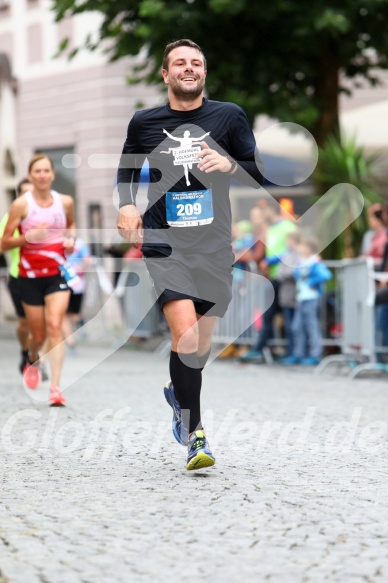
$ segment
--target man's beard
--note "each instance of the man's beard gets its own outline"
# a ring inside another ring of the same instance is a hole
[[[178,81],[170,82],[170,89],[176,98],[185,100],[186,101],[194,101],[202,94],[205,83],[205,79],[199,79],[196,87],[185,87],[181,85]]]

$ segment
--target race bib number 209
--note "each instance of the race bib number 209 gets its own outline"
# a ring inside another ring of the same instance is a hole
[[[212,189],[188,192],[166,192],[166,218],[168,225],[176,227],[189,227],[209,224],[214,220],[212,193]]]

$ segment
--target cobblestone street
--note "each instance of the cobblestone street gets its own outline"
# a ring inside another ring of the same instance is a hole
[[[60,409],[47,407],[48,383],[26,394],[17,370],[18,350],[16,341],[0,338],[1,360],[1,416],[0,583],[115,583],[183,581],[230,582],[382,582],[388,580],[388,535],[387,441],[388,379],[350,379],[312,375],[312,371],[214,361],[204,372],[203,408],[208,437],[217,462],[214,468],[197,472],[185,471],[185,449],[176,443],[170,430],[171,412],[164,400],[162,388],[168,377],[168,357],[124,347],[114,352],[103,347],[80,346],[76,355],[66,355],[63,383],[73,382],[65,392],[69,406]]]

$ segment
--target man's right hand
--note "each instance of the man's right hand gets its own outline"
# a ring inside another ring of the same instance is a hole
[[[125,205],[119,209],[119,213],[118,217],[117,226],[119,234],[128,241],[136,246],[136,247],[142,244],[143,240],[143,225],[141,216],[135,205]]]

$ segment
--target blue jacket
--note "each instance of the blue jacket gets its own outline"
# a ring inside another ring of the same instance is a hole
[[[308,265],[299,266],[295,268],[294,276],[297,282],[303,277],[304,281],[309,287],[317,289],[319,295],[322,295],[324,288],[323,283],[331,279],[332,275],[330,271],[325,264],[318,260]]]

